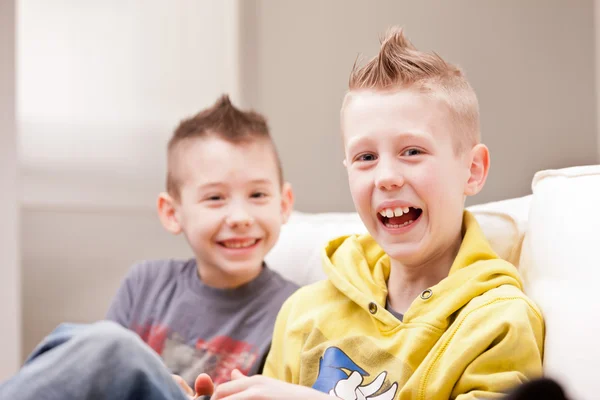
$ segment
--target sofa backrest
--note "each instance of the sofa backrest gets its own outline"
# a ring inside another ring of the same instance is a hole
[[[282,229],[280,239],[268,256],[266,260],[270,267],[276,270],[284,276],[300,285],[305,285],[325,278],[321,262],[321,253],[324,246],[329,240],[345,235],[365,233],[366,229],[357,213],[310,213],[294,212],[289,221]],[[479,205],[468,208],[476,217],[493,248],[501,257],[518,266],[522,241],[527,225],[527,219],[531,196],[517,198]]]
[[[600,332],[600,302],[596,296],[600,279],[600,263],[597,251],[600,247],[600,165],[538,172],[533,181],[533,194],[528,227],[522,249],[520,268],[525,284],[525,291],[540,307],[544,315],[546,326],[544,368],[547,375],[556,379],[567,388],[570,398],[581,399],[595,399],[599,397],[598,362],[600,355],[598,340]]]

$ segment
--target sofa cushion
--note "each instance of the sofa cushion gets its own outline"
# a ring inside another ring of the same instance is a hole
[[[600,332],[600,303],[595,295],[600,277],[600,264],[597,251],[600,246],[600,213],[597,208],[600,203],[600,165],[543,171],[536,174],[533,181],[533,194],[528,227],[523,244],[520,266],[525,283],[525,291],[540,307],[545,317],[546,327],[545,356],[544,363],[545,373],[563,383],[574,398],[589,399],[598,397],[597,363],[600,358],[600,350],[597,345],[597,336]]]
[[[294,211],[287,224],[282,227],[280,238],[270,253],[266,256],[266,261],[270,267],[289,279],[302,286],[326,278],[321,266],[321,252],[327,241],[340,236],[367,232],[357,213],[306,213]]]
[[[522,243],[527,228],[529,208],[531,201],[531,196],[516,198],[489,203],[473,206],[468,208],[475,216],[491,246],[500,257],[518,267],[519,263]]]

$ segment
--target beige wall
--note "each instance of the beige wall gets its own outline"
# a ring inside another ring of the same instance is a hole
[[[15,9],[13,0],[0,1],[0,61],[0,120],[0,260],[0,320],[2,324],[0,331],[0,381],[13,374],[20,364],[21,338],[21,292],[18,244],[19,233],[18,222],[17,165],[15,110]]]
[[[392,24],[403,25],[416,46],[423,49],[432,49],[464,68],[480,99],[483,137],[492,154],[492,167],[487,186],[475,201],[482,202],[528,194],[533,173],[542,169],[594,163],[598,161],[595,96],[593,1],[534,0],[526,1],[515,0],[487,2],[463,0],[448,2],[437,1],[403,2],[388,0],[375,3],[356,0],[305,1],[281,0],[254,0],[243,2],[246,68],[242,93],[247,102],[268,115],[280,150],[287,176],[296,188],[298,208],[306,211],[351,210],[353,206],[348,192],[340,147],[338,115],[350,68],[357,54],[374,55],[378,46],[378,35]]]

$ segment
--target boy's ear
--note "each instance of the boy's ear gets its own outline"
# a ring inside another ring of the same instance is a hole
[[[182,229],[180,224],[175,206],[175,201],[167,192],[163,192],[159,194],[157,202],[157,207],[159,218],[164,228],[168,231],[173,234],[177,234],[181,233]]]
[[[282,218],[282,222],[283,224],[287,223],[293,209],[294,200],[294,196],[292,188],[290,183],[285,182],[282,187],[282,198],[281,202]]]
[[[466,183],[465,191],[465,195],[472,196],[480,192],[486,181],[490,165],[489,149],[484,144],[478,144],[470,151],[470,158],[469,177]]]

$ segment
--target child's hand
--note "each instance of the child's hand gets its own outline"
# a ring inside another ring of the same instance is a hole
[[[185,393],[189,399],[193,399],[194,397],[194,392],[184,379],[180,376],[178,375],[172,374],[172,377],[174,380]]]
[[[232,400],[269,400],[273,399],[300,400],[331,400],[331,397],[313,389],[280,381],[270,378],[258,375],[247,377],[237,370],[234,370],[231,375],[231,381],[219,385],[210,400],[219,400],[223,399]]]
[[[208,374],[202,373],[196,378],[195,383],[195,392],[196,397],[193,398],[204,396],[211,396],[214,391],[214,384],[212,380]]]
[[[195,392],[187,383],[182,377],[173,374],[172,376],[175,381],[183,390],[189,399],[192,400],[204,395],[211,396],[214,390],[214,385],[211,378],[206,374],[202,373],[196,378],[195,385]]]

